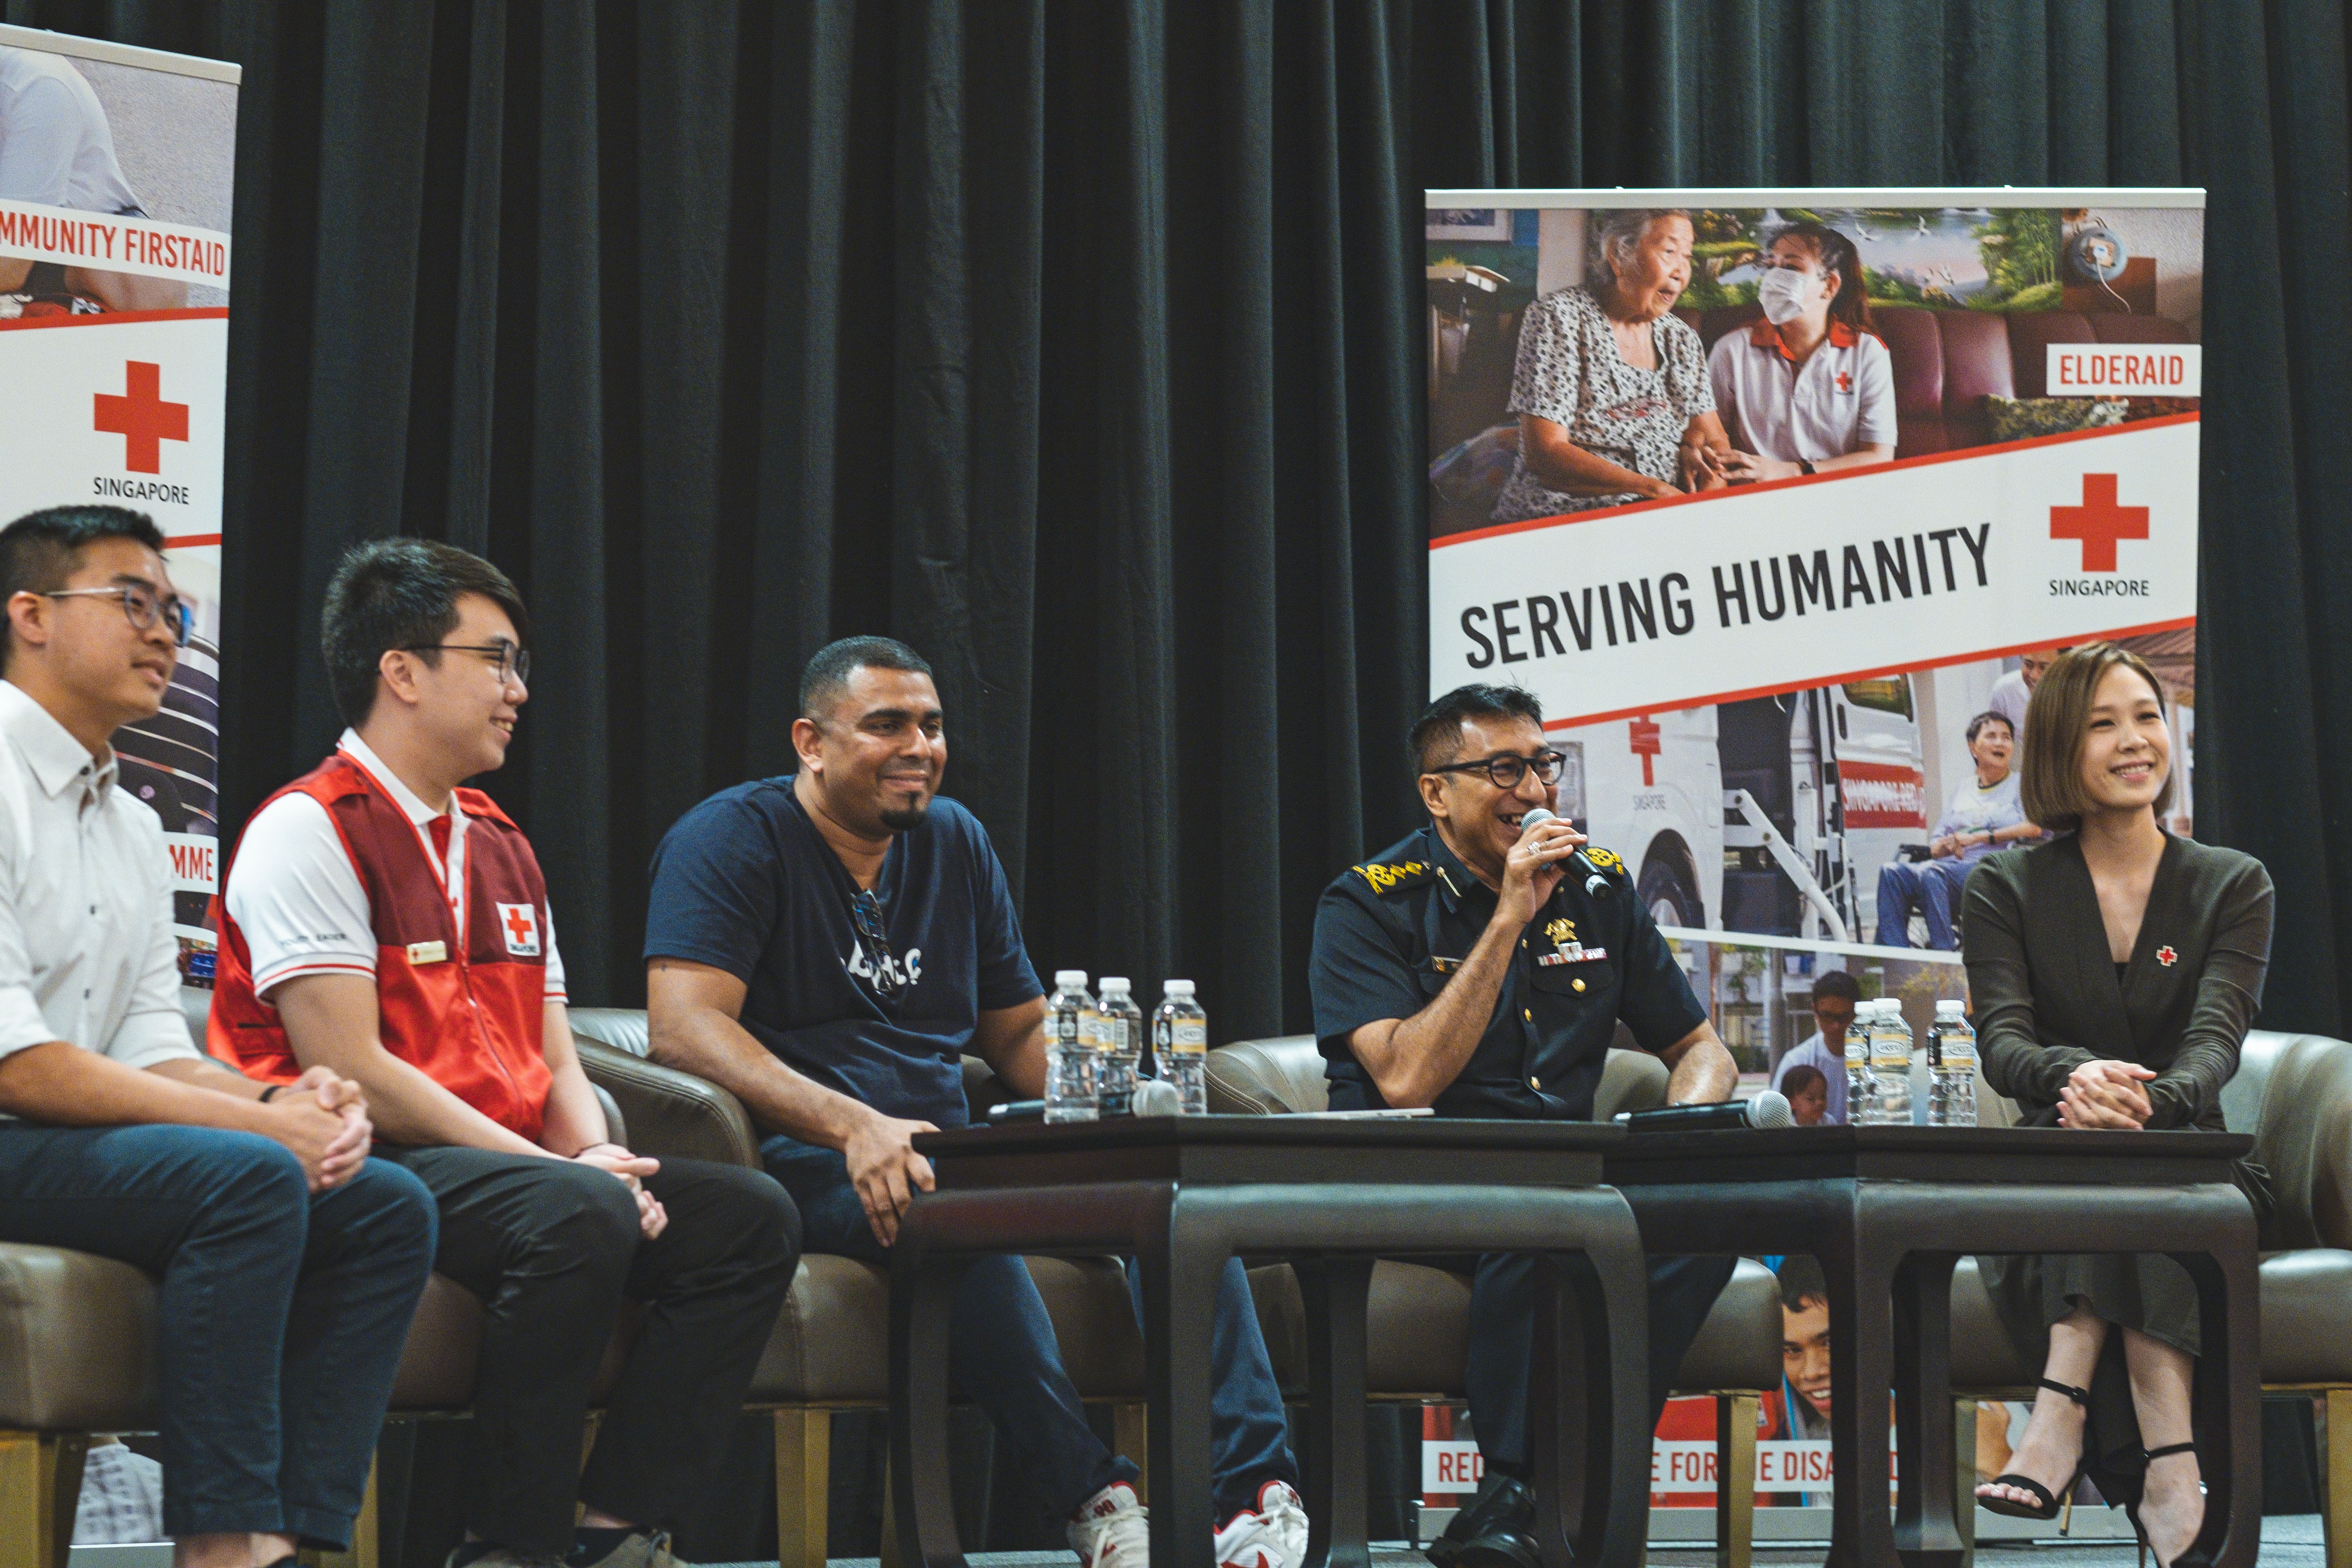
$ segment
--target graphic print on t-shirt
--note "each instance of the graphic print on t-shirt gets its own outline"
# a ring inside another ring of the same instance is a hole
[[[921,972],[921,949],[910,948],[902,959],[884,951],[877,961],[866,953],[862,940],[854,937],[852,952],[843,962],[847,973],[864,981],[880,995],[886,986],[894,991],[910,987],[919,982]]]
[[[496,909],[497,917],[507,952],[510,956],[533,957],[541,955],[541,947],[539,925],[535,907],[530,904],[497,903]]]

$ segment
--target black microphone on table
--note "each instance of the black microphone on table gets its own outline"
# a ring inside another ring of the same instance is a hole
[[[1584,874],[1584,889],[1588,896],[1597,899],[1607,899],[1612,895],[1613,888],[1607,879],[1587,857],[1580,846],[1569,858]],[[1543,823],[1559,820],[1555,814],[1541,806],[1526,812],[1521,820],[1522,837]]]
[[[1789,1100],[1777,1090],[1766,1089],[1750,1100],[1677,1105],[1617,1114],[1613,1120],[1632,1133],[1683,1131],[1724,1129],[1773,1129],[1795,1125]]]
[[[1139,1079],[1131,1097],[1129,1115],[1136,1117],[1171,1116],[1181,1113],[1181,1096],[1173,1084],[1160,1079]],[[1039,1100],[1003,1102],[990,1108],[986,1119],[991,1126],[1029,1121],[1043,1121],[1046,1102]]]

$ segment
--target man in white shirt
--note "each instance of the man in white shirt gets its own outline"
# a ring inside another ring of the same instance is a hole
[[[1829,1106],[1824,1121],[1841,1125],[1847,1121],[1846,1081],[1843,1054],[1845,1035],[1854,1017],[1860,996],[1859,985],[1853,975],[1842,970],[1825,970],[1818,975],[1810,997],[1818,1029],[1784,1055],[1775,1068],[1769,1087],[1781,1090],[1788,1075],[1798,1066],[1810,1066],[1822,1072]]]
[[[2030,650],[2021,657],[2020,668],[2007,673],[1997,679],[1988,697],[1987,710],[2009,721],[2012,740],[2021,752],[2025,714],[2032,690],[2063,649],[2053,647]]]
[[[0,1241],[67,1247],[123,1260],[158,1276],[166,1530],[176,1539],[176,1568],[268,1568],[304,1546],[339,1552],[348,1547],[409,1321],[429,1273],[436,1230],[431,1197],[409,1173],[366,1157],[372,1130],[357,1084],[324,1069],[272,1089],[236,1075],[194,1049],[182,1014],[167,859],[159,818],[117,785],[112,731],[158,711],[187,625],[151,519],[116,507],[69,507],[32,513],[0,531],[0,600],[8,615],[0,684]]]

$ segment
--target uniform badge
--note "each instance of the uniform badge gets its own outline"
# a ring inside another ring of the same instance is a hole
[[[2160,965],[2169,968],[2177,962],[2179,956],[2175,949],[2168,944],[2159,948],[2156,955]]]
[[[1573,920],[1562,917],[1550,920],[1544,928],[1544,935],[1557,948],[1564,948],[1577,941]]]
[[[1603,873],[1623,871],[1623,861],[1612,851],[1588,844],[1583,850],[1583,857]]]
[[[1417,860],[1399,863],[1370,863],[1351,868],[1352,873],[1360,877],[1379,893],[1386,894],[1414,886],[1428,879],[1433,872],[1430,864]]]
[[[410,964],[420,965],[446,962],[447,958],[446,942],[436,940],[408,944],[407,957]]]
[[[495,906],[499,926],[509,955],[521,957],[539,957],[542,952],[535,905],[499,903]]]

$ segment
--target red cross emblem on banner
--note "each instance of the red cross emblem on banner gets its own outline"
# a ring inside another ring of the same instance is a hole
[[[2083,572],[2112,573],[2117,570],[2117,541],[2122,540],[2147,540],[2149,536],[2149,509],[2144,506],[2120,506],[2117,498],[2117,476],[2111,474],[2085,474],[2083,478],[2084,504],[2077,506],[2053,506],[2051,510],[2051,539],[2081,542]]]
[[[2175,949],[2168,944],[2159,948],[2156,955],[2160,964],[2166,967],[2170,967],[2177,962],[2178,954]]]
[[[188,441],[189,405],[162,400],[160,390],[160,365],[145,362],[125,362],[126,396],[102,393],[94,395],[94,430],[121,436],[125,438],[125,468],[133,472],[160,473],[161,443],[164,440]]]
[[[1631,752],[1642,759],[1643,787],[1654,787],[1654,764],[1661,750],[1660,727],[1656,722],[1645,716],[1629,721],[1629,744]]]
[[[1841,394],[1850,392],[1853,386],[1851,373],[1842,371],[1837,373],[1834,379],[1837,389]]]
[[[540,956],[542,950],[534,905],[499,903],[496,908],[507,951],[510,955],[526,957]]]

